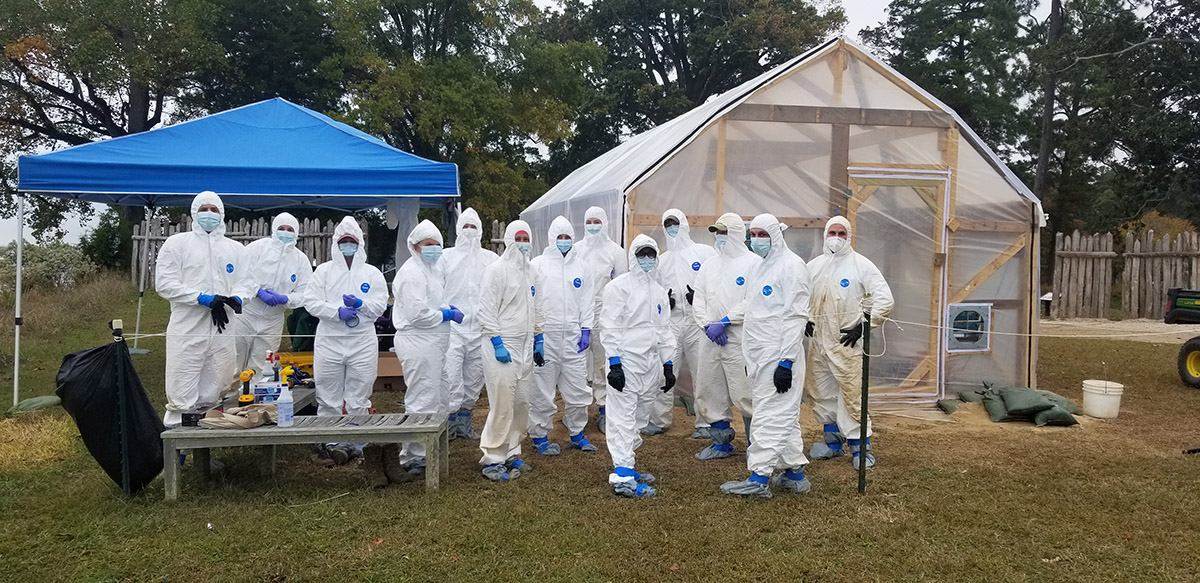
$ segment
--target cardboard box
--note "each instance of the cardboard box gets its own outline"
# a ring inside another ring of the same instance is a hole
[[[373,386],[373,392],[379,392],[383,391],[394,392],[404,391],[407,385],[404,384],[402,367],[396,353],[390,352],[380,352],[379,355],[377,378]]]

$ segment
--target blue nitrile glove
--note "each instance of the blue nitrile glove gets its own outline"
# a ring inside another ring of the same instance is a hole
[[[357,312],[354,308],[344,307],[338,307],[338,318],[344,321],[349,321],[357,318]]]
[[[578,347],[577,353],[581,353],[585,350],[590,346],[590,330],[584,327],[581,331],[581,336],[580,340],[577,345]]]
[[[545,365],[544,350],[544,335],[539,333],[535,337],[533,358],[535,366],[541,367]]]
[[[499,363],[508,363],[512,362],[510,354],[504,346],[501,336],[496,336],[491,338],[491,341],[494,347],[495,357]]]
[[[210,294],[204,294],[202,293],[198,295],[197,300],[199,304],[206,307],[210,307],[215,295]]]
[[[361,307],[363,303],[363,301],[352,294],[343,294],[343,302],[346,308],[350,308],[357,309]]]
[[[450,306],[450,309],[446,309],[441,311],[443,319],[443,322],[452,320],[456,323],[462,324],[464,314],[454,306]]]

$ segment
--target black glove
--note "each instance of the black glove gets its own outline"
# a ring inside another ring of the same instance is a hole
[[[689,305],[693,305],[694,299],[695,290],[688,285],[686,287],[688,291],[685,293],[685,298]]]
[[[843,346],[850,347],[854,347],[858,341],[862,338],[863,334],[864,328],[870,317],[869,314],[864,314],[864,321],[850,328],[840,330],[844,335],[839,341]]]
[[[233,309],[234,313],[240,315],[242,312],[242,302],[238,299],[234,297],[224,297],[224,303]]]
[[[807,337],[813,337],[815,332],[815,324],[811,321],[807,321],[804,335]]]
[[[545,359],[543,355],[538,352],[534,352],[533,359],[535,366],[539,367],[543,367],[545,363]]]
[[[674,310],[676,305],[676,301],[673,295],[673,289],[669,290],[668,289],[669,309]]]
[[[663,368],[665,379],[665,386],[660,389],[664,392],[667,392],[675,386],[677,380],[673,372],[673,364],[669,363],[663,364]]]
[[[217,327],[218,333],[223,333],[224,329],[229,323],[229,319],[225,310],[225,306],[228,299],[224,296],[218,295],[214,295],[213,299],[210,304],[211,318],[213,325]]]
[[[619,362],[615,364],[610,364],[610,369],[607,375],[607,380],[609,385],[618,392],[622,392],[625,386],[625,378],[622,366]]]
[[[792,387],[792,370],[781,365],[778,365],[774,373],[774,384],[778,394],[784,394]]]

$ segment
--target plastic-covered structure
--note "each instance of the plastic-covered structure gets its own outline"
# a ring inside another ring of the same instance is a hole
[[[687,213],[696,241],[712,243],[706,227],[724,212],[737,212],[747,220],[762,212],[774,213],[789,227],[785,235],[792,249],[806,259],[820,252],[822,226],[832,214],[844,214],[854,226],[854,247],[881,267],[898,301],[891,317],[905,323],[874,332],[873,352],[886,351],[871,361],[871,400],[875,403],[927,403],[983,380],[1033,387],[1036,345],[1029,333],[1036,328],[1039,230],[1045,221],[1040,202],[951,109],[848,39],[835,38],[654,129],[638,135],[573,172],[522,213],[537,238],[545,233],[551,220],[560,213],[579,225],[588,206],[599,205],[611,216],[610,236],[627,244],[639,232],[664,240],[660,219],[663,210],[676,207]]]

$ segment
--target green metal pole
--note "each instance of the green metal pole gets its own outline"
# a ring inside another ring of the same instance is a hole
[[[127,347],[123,338],[118,336],[113,338],[118,352],[118,364],[116,368],[116,389],[118,393],[122,478],[122,489],[126,496],[131,496],[131,479],[130,474],[128,397],[125,388],[126,376],[125,365],[128,358]],[[122,333],[119,329],[114,331],[114,335]]]
[[[869,355],[871,324],[868,316],[862,324],[863,328],[862,344],[863,348],[860,421],[859,445],[858,490],[859,494],[865,494],[866,488],[867,458],[867,434],[868,412],[869,380],[870,376]]]

